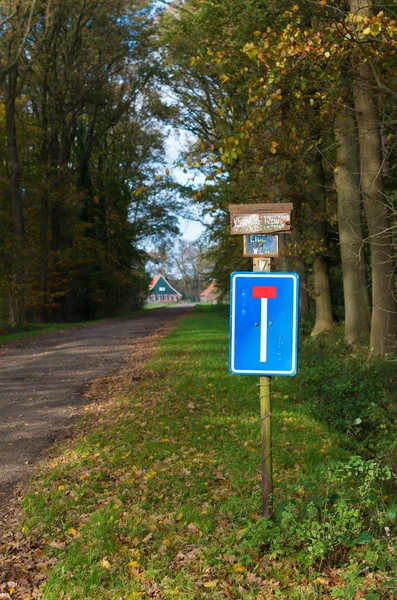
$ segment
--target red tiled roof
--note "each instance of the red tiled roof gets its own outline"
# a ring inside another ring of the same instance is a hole
[[[154,276],[149,286],[149,290],[151,290],[155,285],[160,278],[161,276],[161,274],[157,274],[159,275]]]
[[[209,286],[202,292],[200,293],[200,297],[203,296],[207,296],[209,293],[213,292],[216,285],[216,280],[213,280]]]

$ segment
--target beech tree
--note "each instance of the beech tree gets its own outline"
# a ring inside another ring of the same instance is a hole
[[[23,216],[21,178],[21,166],[18,153],[16,119],[16,100],[19,93],[21,70],[26,73],[27,66],[22,60],[27,42],[34,24],[34,19],[37,0],[30,0],[24,3],[18,1],[0,2],[0,88],[3,93],[3,99],[5,110],[5,121],[9,190],[14,241],[12,252],[13,257],[10,272],[11,281],[9,301],[11,323],[18,323],[24,319],[24,306],[23,294],[24,280],[22,255],[25,234]]]
[[[395,349],[397,342],[397,312],[395,270],[395,261],[390,224],[389,209],[385,195],[385,189],[382,172],[382,153],[377,111],[377,97],[379,90],[376,84],[376,67],[373,63],[367,35],[364,29],[364,36],[359,42],[352,56],[353,95],[360,150],[360,181],[370,241],[372,265],[372,315],[370,347],[375,355],[382,355]],[[354,19],[368,19],[369,24],[373,15],[373,0],[350,0],[349,5]],[[369,25],[369,34],[371,34],[371,25]]]
[[[0,186],[1,235],[3,240],[0,280],[2,313],[7,303],[16,304],[24,310],[14,311],[14,319],[64,319],[89,318],[139,304],[148,281],[144,268],[146,256],[142,248],[143,241],[156,233],[166,237],[177,232],[175,211],[176,203],[168,192],[169,182],[157,181],[156,170],[164,159],[164,138],[160,121],[168,119],[168,110],[162,101],[158,83],[159,66],[154,44],[156,9],[149,1],[78,0],[74,2],[47,1],[26,4],[15,2],[16,13],[3,24],[8,33],[1,42],[13,48],[4,79],[12,95],[4,95],[7,115],[0,115],[0,125],[11,132],[12,151],[5,158],[7,187]],[[14,51],[18,31],[23,32],[23,50]],[[23,235],[18,258],[14,248]],[[13,129],[8,126],[8,115],[13,113]],[[13,210],[9,204],[11,188],[14,192]],[[13,34],[10,26],[19,23]],[[26,27],[20,27],[24,18]]]
[[[286,191],[275,179],[294,180],[298,202],[294,202],[305,221],[298,251],[295,240],[290,246],[304,257],[309,276],[311,294],[316,304],[314,335],[333,326],[330,285],[327,265],[333,253],[329,232],[336,226],[338,212],[346,314],[346,340],[353,345],[367,332],[372,304],[371,337],[370,346],[374,355],[382,355],[396,348],[396,330],[395,263],[389,217],[391,202],[385,185],[379,121],[382,115],[383,129],[392,140],[392,116],[388,122],[387,98],[391,99],[392,67],[396,52],[396,21],[386,11],[374,12],[371,3],[351,0],[347,12],[344,2],[314,4],[285,2],[263,6],[253,1],[246,7],[239,3],[189,1],[174,17],[173,25],[175,33],[187,32],[191,51],[190,76],[196,72],[200,100],[194,104],[196,111],[201,113],[201,96],[206,94],[197,75],[210,65],[213,70],[210,76],[222,83],[222,90],[212,108],[211,121],[206,123],[212,135],[201,136],[203,149],[197,144],[192,162],[205,155],[218,167],[209,175],[224,181],[218,191],[225,188],[225,180],[244,180],[243,173],[249,173],[251,182],[265,181],[266,197],[274,202],[282,198]],[[368,295],[364,248],[368,244],[371,250],[370,272],[372,284]],[[266,201],[263,192],[253,199],[241,185],[242,201]],[[186,59],[175,52],[174,59],[186,65]],[[362,222],[362,202],[365,210],[365,222]],[[215,194],[217,207],[224,205]]]
[[[345,340],[353,346],[359,342],[362,335],[370,333],[370,324],[371,318],[363,234],[361,221],[362,207],[362,200],[360,190],[360,170],[358,140],[355,120],[353,114],[341,113],[335,117],[334,127],[337,146],[336,154],[335,181],[338,198],[338,220],[341,256],[344,280],[345,322]]]

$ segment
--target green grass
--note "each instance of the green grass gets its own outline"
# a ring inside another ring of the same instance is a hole
[[[58,558],[43,589],[43,600],[180,599],[230,598],[235,600],[349,598],[393,598],[396,581],[394,529],[397,510],[388,498],[393,480],[389,468],[374,462],[350,457],[351,437],[314,409],[314,388],[305,383],[307,377],[322,378],[326,353],[323,342],[302,338],[300,372],[296,378],[278,378],[274,381],[273,434],[275,501],[273,519],[260,519],[261,500],[258,377],[230,376],[227,368],[228,314],[224,306],[199,307],[162,340],[160,350],[147,366],[143,378],[122,392],[109,413],[104,413],[88,435],[81,435],[46,466],[23,503],[26,514],[23,534],[42,541],[47,553]]]

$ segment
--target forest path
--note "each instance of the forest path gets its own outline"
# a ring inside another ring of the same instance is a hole
[[[139,313],[130,318],[119,319],[63,331],[30,340],[19,347],[1,347],[0,353],[0,498],[10,494],[15,484],[28,478],[40,457],[55,441],[68,435],[76,418],[84,413],[84,406],[90,401],[83,395],[89,383],[100,377],[106,377],[119,370],[132,347],[173,320],[188,313],[192,306],[176,306]]]

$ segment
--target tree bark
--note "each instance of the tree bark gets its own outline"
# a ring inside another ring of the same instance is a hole
[[[15,106],[17,94],[18,68],[16,64],[9,69],[4,79],[4,95],[7,150],[9,185],[12,221],[13,233],[15,242],[12,266],[12,285],[9,298],[10,304],[10,323],[15,325],[24,321],[25,316],[24,283],[23,264],[24,230],[21,183],[21,166],[18,153],[15,113]]]
[[[316,314],[315,325],[310,335],[314,336],[326,330],[331,330],[334,326],[332,312],[329,277],[328,262],[327,254],[328,246],[327,234],[325,226],[325,217],[326,207],[324,189],[324,176],[321,156],[317,148],[315,152],[312,156],[312,162],[306,168],[309,187],[308,192],[308,197],[311,210],[312,220],[310,224],[311,237],[316,254],[313,261],[313,293],[316,309]]]
[[[388,209],[385,201],[384,184],[382,173],[382,161],[380,133],[377,118],[377,97],[375,77],[369,60],[364,61],[365,42],[353,53],[353,91],[359,141],[360,153],[361,188],[370,241],[372,265],[372,314],[370,348],[375,356],[383,356],[397,348],[397,308],[394,279],[395,267]],[[352,13],[371,17],[373,13],[371,0],[350,0],[350,9]]]
[[[41,124],[42,130],[42,134],[40,158],[43,171],[40,204],[40,270],[39,285],[41,297],[40,305],[41,319],[46,322],[47,314],[47,299],[48,277],[48,253],[49,249],[48,240],[49,204],[49,175],[49,152],[48,129],[48,113],[47,90],[47,84],[48,68],[44,76],[44,81],[42,93],[42,120]]]
[[[304,317],[308,313],[309,309],[309,302],[307,280],[306,271],[306,267],[303,259],[299,256],[292,259],[292,265],[293,269],[299,274],[300,282],[299,305],[299,318]],[[299,228],[297,222],[295,225],[293,224],[291,232],[291,244],[299,246],[301,239],[301,232]]]
[[[347,343],[353,346],[357,344],[362,336],[370,332],[370,323],[371,319],[365,258],[363,250],[363,239],[361,223],[361,208],[359,152],[356,125],[353,116],[346,114],[340,114],[335,117],[334,127],[335,137],[338,144],[336,157],[337,163],[334,173],[338,200],[338,219],[343,278],[345,313],[345,339]]]
[[[17,66],[14,66],[9,72],[5,79],[4,87],[7,147],[8,166],[10,185],[10,193],[13,228],[15,239],[21,241],[24,237],[24,231],[21,184],[21,168],[17,146],[17,135],[15,117],[15,104],[17,93],[17,78],[18,80]]]

